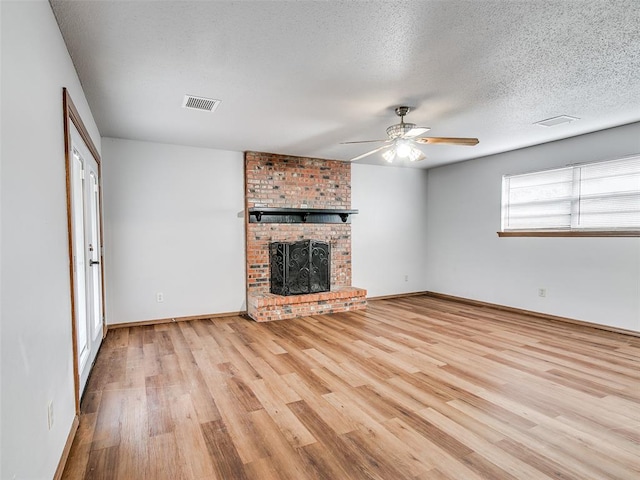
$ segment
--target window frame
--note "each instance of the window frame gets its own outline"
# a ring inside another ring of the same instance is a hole
[[[506,174],[502,176],[502,183],[501,208],[500,212],[501,218],[501,228],[497,233],[499,237],[640,237],[640,229],[634,227],[604,228],[580,228],[576,226],[579,217],[581,180],[582,166],[619,161],[627,159],[631,160],[640,158],[640,154],[632,154],[626,156],[607,160],[568,165],[564,167],[556,167],[517,174]],[[505,220],[508,213],[504,210],[509,208],[509,203],[504,199],[508,197],[509,191],[508,179],[522,175],[535,174],[557,170],[570,169],[572,169],[572,186],[573,194],[571,198],[570,215],[570,223],[568,227],[554,228],[538,228],[504,229]]]

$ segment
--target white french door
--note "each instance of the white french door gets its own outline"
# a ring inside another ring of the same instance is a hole
[[[71,163],[70,167],[71,193],[71,214],[75,315],[76,349],[78,365],[79,389],[78,395],[81,396],[85,388],[90,371],[94,362],[103,337],[102,258],[102,250],[100,228],[100,181],[98,164],[75,127],[71,123]]]

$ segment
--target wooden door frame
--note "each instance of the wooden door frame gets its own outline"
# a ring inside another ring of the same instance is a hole
[[[103,339],[106,335],[107,327],[105,320],[105,297],[104,274],[103,242],[102,187],[101,157],[91,138],[79,113],[75,106],[67,89],[63,87],[63,97],[65,165],[66,175],[68,245],[69,259],[72,337],[73,359],[74,391],[76,416],[80,414],[80,377],[77,347],[76,314],[75,282],[74,277],[73,244],[72,215],[72,153],[71,123],[75,126],[85,144],[98,165],[99,202],[100,248],[99,256],[101,264],[101,291]]]

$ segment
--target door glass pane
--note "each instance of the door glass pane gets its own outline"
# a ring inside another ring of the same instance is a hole
[[[73,171],[72,176],[73,180],[72,191],[73,232],[74,254],[75,259],[74,270],[76,279],[75,284],[76,289],[75,296],[75,303],[77,342],[77,349],[79,365],[82,368],[88,357],[87,307],[86,302],[86,268],[85,245],[84,229],[83,174],[83,163],[77,151],[74,151],[73,160]]]
[[[90,223],[89,228],[89,233],[90,237],[89,242],[93,250],[90,254],[93,261],[98,262],[101,260],[100,253],[99,206],[99,188],[97,176],[92,170],[90,174],[90,194],[89,206],[90,210],[89,219]],[[97,335],[101,332],[102,319],[101,302],[101,264],[97,263],[90,268],[91,281],[90,286],[91,290],[92,318],[93,323],[92,328],[93,333],[91,338],[95,339]]]

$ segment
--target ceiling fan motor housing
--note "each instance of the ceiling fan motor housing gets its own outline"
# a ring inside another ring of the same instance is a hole
[[[395,108],[395,112],[398,116],[402,117],[406,115],[411,109],[410,107],[406,106],[399,106]]]
[[[407,106],[399,106],[395,108],[395,113],[400,116],[401,120],[399,124],[393,125],[387,128],[386,132],[390,139],[401,138],[414,128],[417,126],[412,123],[405,123],[403,117],[412,109]]]
[[[393,125],[387,128],[386,132],[390,139],[394,139],[402,137],[410,131],[416,127],[416,125],[412,123],[406,123],[402,122],[399,124]]]

